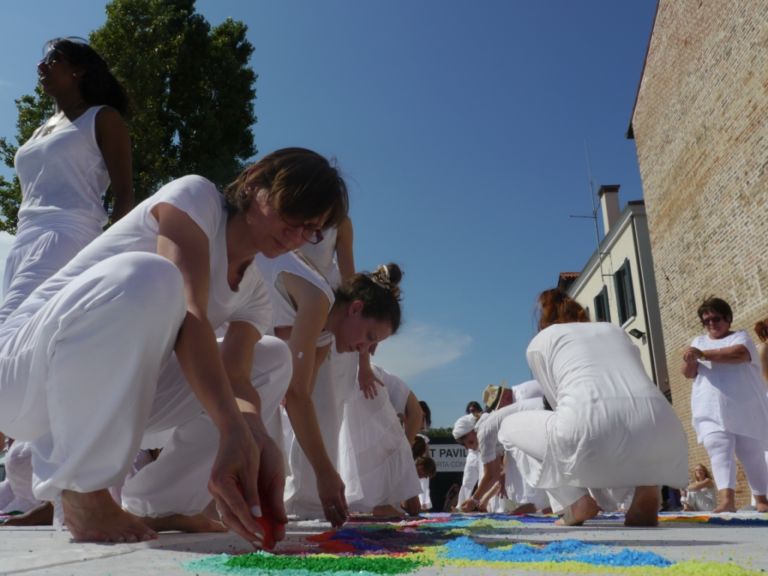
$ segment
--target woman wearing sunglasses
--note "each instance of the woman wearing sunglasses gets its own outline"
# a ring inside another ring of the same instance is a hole
[[[15,157],[15,166],[22,190],[22,200],[18,215],[17,235],[7,259],[3,282],[4,301],[0,313],[0,324],[38,286],[62,267],[80,250],[101,233],[108,220],[102,198],[110,187],[114,198],[113,221],[125,215],[133,206],[131,142],[124,119],[128,110],[128,100],[124,89],[112,74],[103,59],[84,41],[74,38],[56,38],[46,44],[43,58],[37,67],[40,84],[44,92],[54,100],[57,110],[18,150]]]
[[[713,512],[735,512],[736,456],[741,462],[756,503],[757,511],[768,512],[766,493],[768,486],[768,468],[763,454],[768,447],[768,402],[761,379],[758,354],[754,343],[745,331],[731,331],[733,315],[730,305],[720,298],[710,297],[699,306],[697,314],[707,333],[696,337],[683,354],[683,375],[694,380],[691,398],[692,419],[698,442],[703,444],[710,457],[714,479],[718,489],[718,504]]]

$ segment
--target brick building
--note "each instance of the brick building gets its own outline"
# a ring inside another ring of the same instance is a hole
[[[764,1],[660,0],[651,36],[628,136],[635,139],[648,219],[673,403],[688,432],[691,464],[709,461],[703,447],[697,445],[690,421],[690,382],[680,374],[681,354],[694,335],[703,331],[695,312],[703,297],[716,294],[731,303],[734,313],[733,328],[751,330],[754,322],[768,315],[768,7]],[[748,490],[741,479],[737,496],[740,505],[748,498]]]

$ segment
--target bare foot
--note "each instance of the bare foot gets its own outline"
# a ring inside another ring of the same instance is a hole
[[[404,509],[406,513],[412,516],[418,516],[420,512],[420,502],[418,496],[415,496],[406,500],[401,503],[402,508]]]
[[[221,522],[211,519],[203,514],[199,514],[190,516],[177,514],[161,517],[142,517],[141,521],[157,532],[166,531],[177,531],[191,533],[216,532],[227,532],[228,530]]]
[[[83,493],[67,490],[62,491],[62,506],[66,525],[75,541],[108,542],[136,542],[149,540],[157,538],[157,534],[137,517],[121,509],[115,502],[107,490],[103,489],[93,492]]]
[[[511,514],[514,515],[535,514],[537,510],[535,505],[531,503],[526,503],[519,506],[512,511]]]
[[[588,493],[580,498],[575,502],[565,509],[563,516],[555,522],[556,525],[567,526],[577,526],[581,525],[586,521],[596,516],[599,512],[599,507],[593,498]]]
[[[768,512],[768,497],[765,495],[755,495],[756,509],[759,512],[763,513]]]
[[[732,512],[736,512],[735,501],[735,490],[731,489],[723,489],[718,491],[718,506],[711,512],[715,513]]]
[[[657,486],[637,486],[631,504],[625,516],[625,526],[658,526],[658,514],[660,506],[660,498],[659,491]]]
[[[53,524],[53,505],[49,502],[45,502],[21,515],[10,517],[2,523],[5,526],[48,526]]]
[[[391,505],[380,505],[374,507],[372,511],[373,516],[378,517],[402,517],[404,513]]]

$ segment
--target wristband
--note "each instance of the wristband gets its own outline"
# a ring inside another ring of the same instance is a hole
[[[700,358],[704,360],[706,360],[706,351],[702,350],[700,350],[700,354],[701,354]]]

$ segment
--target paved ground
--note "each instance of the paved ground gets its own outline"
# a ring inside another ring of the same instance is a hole
[[[246,550],[238,538],[227,534],[163,534],[158,541],[139,544],[105,545],[71,543],[67,532],[57,532],[50,528],[2,528],[0,532],[0,574],[104,576],[203,575],[211,572],[185,569],[184,563],[220,553],[234,554]],[[764,515],[766,524],[758,526],[715,525],[702,523],[665,522],[653,529],[628,529],[615,520],[597,520],[582,528],[561,528],[548,523],[518,525],[513,522],[500,522],[472,535],[474,540],[492,548],[497,543],[529,542],[538,545],[569,539],[601,545],[610,550],[629,548],[636,551],[653,552],[675,563],[691,560],[724,563],[722,568],[710,565],[705,569],[684,573],[736,574],[735,565],[748,569],[746,573],[768,571],[768,515]],[[525,570],[512,566],[492,567],[469,562],[470,568],[444,565],[422,566],[414,574],[421,575],[531,574],[531,568]],[[328,529],[327,523],[290,523],[287,540],[280,545],[277,551],[294,552],[307,546],[306,536],[320,534]],[[578,573],[641,574],[656,572],[629,569],[591,568],[579,568]],[[541,569],[533,569],[535,573],[556,573],[557,568],[542,565]],[[280,575],[288,573],[277,571],[260,573]],[[673,574],[683,573],[664,569]]]

